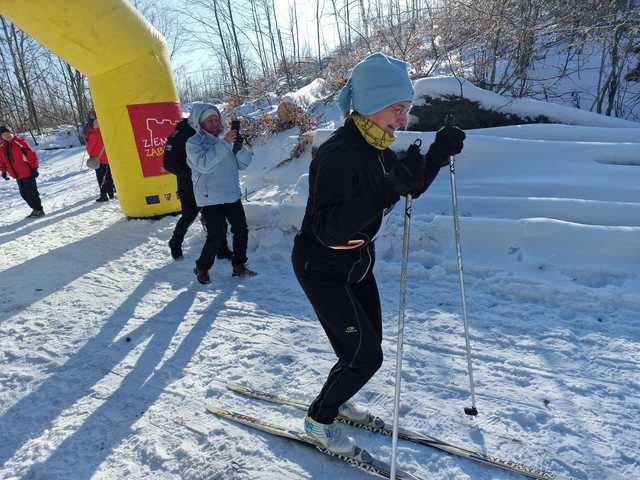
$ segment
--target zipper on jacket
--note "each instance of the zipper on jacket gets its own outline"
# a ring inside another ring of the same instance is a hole
[[[7,148],[6,149],[7,164],[11,166],[15,178],[18,179],[18,173],[15,167],[14,162],[12,151],[12,144],[8,142],[6,144]]]
[[[380,152],[377,157],[383,172],[383,175],[387,175],[388,173],[385,168],[384,166],[383,159],[383,154],[384,153]]]

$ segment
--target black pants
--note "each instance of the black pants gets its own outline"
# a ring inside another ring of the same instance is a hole
[[[108,164],[100,164],[99,168],[96,171],[96,175],[99,187],[100,187],[100,196],[104,198],[108,196],[113,197],[115,191],[114,184],[110,168]]]
[[[177,245],[182,245],[187,232],[199,213],[201,208],[197,206],[191,182],[187,186],[179,187],[178,191],[181,204],[181,217],[177,222],[172,235],[170,242]],[[230,251],[228,245],[226,237],[228,228],[225,220],[224,227],[224,241],[221,245],[217,253],[220,254],[225,254]]]
[[[338,407],[351,398],[362,388],[381,366],[383,358],[381,345],[382,335],[381,309],[377,285],[371,269],[359,283],[349,283],[344,279],[345,273],[331,265],[320,261],[310,261],[299,241],[294,244],[292,259],[294,271],[299,282],[312,305],[338,359],[337,363],[332,368],[319,394],[309,407],[308,415],[316,421],[327,424],[332,423],[338,413]]]
[[[43,210],[42,205],[37,186],[36,179],[33,177],[26,177],[28,178],[19,179],[17,180],[19,191],[22,197],[29,206],[31,208],[34,210]]]
[[[197,267],[201,269],[208,270],[213,266],[216,254],[226,240],[226,222],[229,222],[233,236],[233,252],[232,265],[234,266],[246,263],[247,259],[246,255],[248,240],[248,231],[245,213],[241,201],[239,200],[233,203],[211,205],[203,207],[201,213],[203,221],[207,234],[206,240],[199,258],[196,262]]]

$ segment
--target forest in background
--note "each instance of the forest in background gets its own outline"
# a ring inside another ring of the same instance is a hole
[[[286,17],[276,7],[276,0],[130,0],[132,4],[165,36],[181,101],[208,100],[242,103],[244,99],[274,92],[277,96],[300,87],[317,78],[324,78],[336,93],[353,65],[372,52],[381,51],[413,64],[412,77],[419,78],[444,74],[464,78],[481,87],[507,96],[536,98],[632,120],[640,120],[640,1],[632,0],[307,0],[306,7],[314,11],[314,25],[300,24],[298,9],[303,2],[290,1]],[[86,77],[6,19],[0,16],[0,121],[35,137],[48,127],[72,123],[78,130],[93,108]],[[195,56],[204,67],[190,70]],[[587,78],[586,87],[577,80]]]

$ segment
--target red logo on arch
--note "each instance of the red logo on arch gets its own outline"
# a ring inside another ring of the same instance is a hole
[[[168,137],[174,130],[176,125],[182,118],[182,113],[177,102],[164,102],[133,105],[128,105],[127,107],[140,160],[143,176],[147,177],[163,175],[167,173],[163,168],[164,148]]]

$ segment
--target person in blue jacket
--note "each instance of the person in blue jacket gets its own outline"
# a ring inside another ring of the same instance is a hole
[[[245,213],[241,200],[241,193],[239,179],[239,171],[248,167],[252,160],[253,154],[245,144],[236,130],[229,130],[221,137],[223,126],[221,115],[218,109],[212,104],[197,102],[192,105],[189,123],[196,133],[188,140],[186,146],[187,162],[192,172],[193,189],[198,207],[202,208],[201,214],[207,234],[205,243],[194,270],[198,281],[203,284],[210,283],[209,271],[213,265],[217,251],[226,239],[226,228],[225,221],[229,222],[233,236],[233,276],[253,276],[257,274],[246,267],[247,257],[248,230]]]

